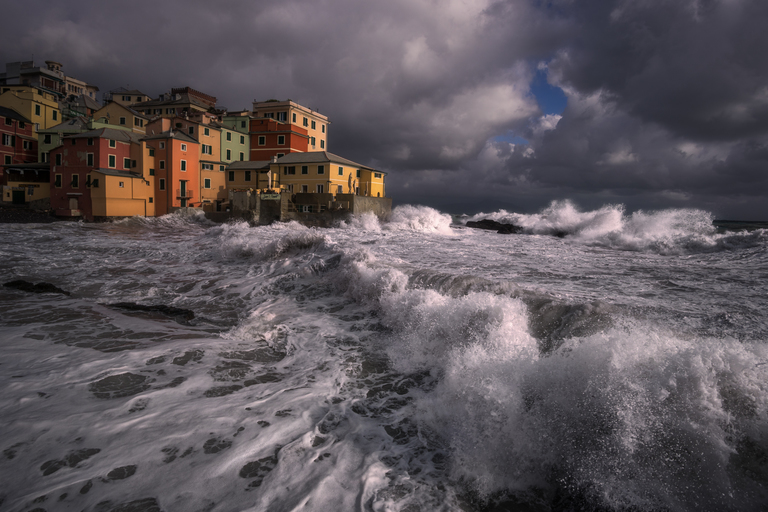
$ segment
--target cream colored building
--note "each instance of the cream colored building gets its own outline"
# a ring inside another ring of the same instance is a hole
[[[374,197],[385,197],[385,173],[362,165],[329,152],[319,151],[320,152],[290,153],[277,159],[270,164],[270,169],[278,185],[283,189],[295,193],[314,193],[351,194]]]

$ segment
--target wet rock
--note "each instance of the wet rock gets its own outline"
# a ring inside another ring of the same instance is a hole
[[[277,452],[274,456],[262,458],[256,461],[249,462],[242,467],[239,473],[239,477],[248,479],[253,477],[254,479],[249,485],[249,487],[256,487],[260,486],[263,480],[269,472],[273,470],[277,464]]]
[[[255,377],[255,378],[244,381],[244,386],[252,386],[258,384],[268,383],[273,382],[279,382],[283,378],[278,374],[269,373],[261,375]]]
[[[282,410],[275,412],[275,416],[280,417],[284,417],[291,416],[292,409],[284,409],[286,410]]]
[[[96,340],[76,341],[73,345],[80,348],[91,348],[106,353],[111,353],[134,349],[141,345],[140,343],[132,341],[117,339],[111,340]]]
[[[265,428],[271,425],[268,421],[260,420],[257,423],[260,427]]]
[[[514,224],[502,223],[489,219],[484,219],[477,221],[469,221],[466,223],[466,227],[496,231],[501,234],[518,234],[523,232],[523,228]]]
[[[130,311],[160,313],[181,323],[189,322],[195,318],[194,312],[190,310],[176,307],[159,304],[155,305],[144,305],[128,302],[119,302],[108,305],[111,307]]]
[[[106,481],[111,481],[122,480],[128,478],[136,473],[137,467],[136,465],[128,465],[112,469],[107,475]]]
[[[92,488],[93,484],[91,480],[88,480],[79,491],[80,494],[87,494],[90,490]]]
[[[164,463],[169,463],[175,460],[178,452],[180,448],[174,447],[166,447],[161,450],[162,452],[166,454],[166,455],[163,460]]]
[[[136,400],[131,407],[128,412],[133,413],[141,411],[145,409],[148,405],[150,400],[147,398],[143,398]]]
[[[150,387],[150,380],[148,377],[128,372],[116,375],[109,376],[92,383],[88,388],[97,398],[108,399],[131,396],[143,392]]]
[[[26,443],[19,443],[15,444],[9,448],[3,451],[3,455],[8,459],[10,460],[14,459],[16,455],[19,448],[21,447]]]
[[[230,386],[221,386],[208,389],[204,392],[204,396],[209,398],[214,397],[219,397],[228,395],[233,393],[244,388],[240,385],[232,385]]]
[[[241,380],[253,371],[252,370],[251,366],[246,363],[238,361],[224,361],[209,372],[216,381],[234,381]]]
[[[214,454],[229,448],[232,444],[232,441],[223,439],[213,438],[206,441],[203,446],[204,453],[209,454]]]
[[[200,350],[194,350],[183,353],[184,355],[177,357],[172,360],[172,364],[184,366],[190,362],[190,361],[197,362],[201,361],[204,355],[204,351]]]
[[[69,452],[63,459],[47,461],[41,465],[40,469],[45,477],[54,473],[60,469],[66,467],[74,467],[81,462],[100,452],[100,449],[92,448],[88,449],[82,449]]]
[[[186,381],[186,377],[176,377],[170,382],[164,386],[162,387],[165,388],[174,388]]]
[[[165,356],[158,356],[147,360],[145,364],[149,366],[150,365],[160,364],[164,362],[166,360]]]
[[[98,511],[111,512],[163,512],[155,498],[144,498],[129,502],[115,505],[108,501],[102,502],[96,505]]]
[[[274,349],[270,347],[263,347],[250,350],[223,352],[219,354],[222,358],[265,363],[274,363],[280,361],[286,357],[286,353]]]
[[[69,296],[70,292],[65,291],[50,283],[42,282],[36,284],[23,280],[16,280],[4,283],[5,287],[16,289],[22,291],[33,293],[54,293],[63,294]]]

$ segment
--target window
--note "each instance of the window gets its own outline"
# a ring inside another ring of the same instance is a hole
[[[125,182],[121,181],[119,183],[119,188],[124,188],[124,183]]]
[[[286,166],[284,169],[284,174],[287,175],[295,175],[296,173],[296,171],[295,166]]]
[[[244,121],[241,121],[241,128],[246,128],[246,121],[242,120]]]
[[[79,188],[79,174],[73,174],[71,184],[72,188]]]
[[[205,136],[209,136],[210,135],[209,130],[210,129],[206,127],[205,129],[204,127],[204,134]]]
[[[341,165],[338,169],[338,174],[339,176],[343,176],[344,172],[344,169]]]
[[[62,174],[55,174],[54,186],[57,188],[61,188],[62,184]]]
[[[155,114],[162,114],[162,109],[155,109]]]
[[[239,160],[242,161],[244,160],[244,154],[245,153],[241,152],[239,154]]]
[[[12,164],[12,156],[10,155],[5,155],[4,159],[5,165]]]
[[[305,175],[308,174],[308,165],[307,167],[306,165],[301,167],[301,174]]]
[[[149,156],[153,156],[155,155],[155,151],[154,148],[149,148]]]
[[[92,167],[94,166],[94,154],[92,153],[87,153],[87,166]]]
[[[175,124],[176,128],[182,128],[182,123],[178,122],[176,123]]]
[[[124,117],[120,117],[119,120],[119,124],[122,125],[126,125],[126,118]]]
[[[89,146],[93,146],[94,144],[93,138],[88,138],[87,141],[87,145]]]
[[[26,123],[24,122],[19,121],[18,125],[20,129],[25,129],[25,127]]]
[[[321,132],[324,133],[325,133],[325,125],[321,125]]]
[[[108,166],[111,168],[115,168],[116,166],[116,156],[114,155],[109,155],[108,158]]]
[[[204,181],[204,188],[206,189],[210,189],[211,187],[211,179],[207,178],[205,178]]]
[[[307,127],[308,125],[308,119],[305,117],[303,117],[303,126]]]
[[[232,150],[228,149],[226,151],[226,160],[231,160],[231,151]]]
[[[326,166],[322,165],[318,165],[318,167],[317,174],[320,175],[324,174],[325,169],[323,168]]]
[[[166,108],[166,114],[175,114],[175,108]]]
[[[55,156],[55,165],[59,166],[62,165],[62,157],[61,153],[57,153]]]
[[[234,171],[229,171],[228,174],[228,181],[234,181],[235,177],[234,175],[235,175]]]
[[[225,166],[224,165],[220,165],[219,168],[219,170],[223,172],[225,170]]]
[[[137,166],[137,162],[136,160],[132,160],[131,162],[131,166],[132,168],[136,168]]]
[[[287,121],[287,112],[278,112],[277,115],[277,120],[280,121],[284,122]]]
[[[161,170],[165,169],[165,160],[160,160],[159,163],[159,167]]]
[[[35,114],[36,116],[40,116],[41,114],[41,109],[40,105],[35,105]]]
[[[325,145],[324,146],[325,141],[321,139],[320,144],[321,149],[324,149]]]
[[[251,171],[245,171],[244,174],[245,178],[244,178],[247,182],[251,181]]]
[[[279,135],[278,138],[278,145],[284,145],[285,143],[285,136],[283,135]]]
[[[202,163],[202,170],[213,170],[213,164]]]
[[[153,202],[153,197],[149,197],[148,200],[148,201],[151,205]]]
[[[116,148],[116,141],[114,140],[109,140],[109,147],[112,148]]]
[[[341,194],[343,193],[343,189],[342,185],[338,185],[337,188],[337,194]]]
[[[161,179],[163,178],[159,179],[159,190],[165,190],[165,179]]]
[[[315,137],[311,137],[311,144],[313,148],[316,144],[316,139]]]
[[[245,142],[245,138],[242,134],[240,137],[240,144],[244,144]]]
[[[264,146],[266,143],[266,137],[264,136],[259,136],[258,139],[258,145],[260,146]]]
[[[317,193],[321,193],[320,194],[324,193],[324,185],[320,184],[319,184],[315,187],[317,187]]]
[[[46,134],[45,136],[44,134],[43,143],[46,144],[51,144],[52,142],[52,137],[50,134]]]
[[[292,116],[292,122],[295,123],[296,123],[297,119],[296,113],[293,113]]]
[[[294,189],[294,185],[292,184],[287,184],[286,187],[289,192],[293,193]]]
[[[58,118],[58,111],[54,110],[52,112],[52,120],[56,121]]]
[[[360,178],[361,176],[361,170],[358,169],[356,172],[356,178]]]
[[[159,144],[159,149],[165,149],[165,142],[161,141]]]
[[[3,134],[2,138],[3,142],[3,145],[9,146],[13,146],[15,141],[13,140],[13,136],[7,134]]]
[[[302,185],[301,188],[301,192],[304,193],[308,193],[308,185]]]
[[[191,135],[195,134],[194,133],[194,127],[190,126],[188,129],[188,133]]]
[[[311,122],[311,129],[316,129],[316,123],[313,119]]]
[[[150,168],[149,170],[149,174],[150,176],[154,176],[155,174],[155,170],[154,168]]]
[[[227,141],[231,141],[231,132],[227,132],[226,135],[226,139]]]
[[[124,169],[130,169],[131,167],[131,159],[129,158],[124,158],[124,162],[123,165]]]
[[[380,173],[375,173],[374,176],[375,178],[380,179],[382,176],[382,174]]]
[[[131,96],[127,96],[123,95],[122,98],[123,101],[131,101]]]
[[[187,145],[185,144],[181,144],[181,150],[183,151],[187,151]]]
[[[91,174],[89,173],[87,174],[86,175],[86,181],[85,183],[86,187],[90,188],[92,184],[91,179]]]
[[[72,138],[71,141],[71,145],[76,145],[76,139]]]
[[[186,171],[187,169],[187,164],[186,160],[180,160],[180,170],[182,171]]]
[[[134,117],[134,125],[139,127],[143,127],[144,123],[143,119],[136,117]]]
[[[13,125],[12,124],[12,119],[6,117],[5,120],[5,124],[9,126]]]

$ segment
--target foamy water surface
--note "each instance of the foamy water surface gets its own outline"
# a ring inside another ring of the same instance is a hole
[[[333,510],[413,511],[442,510],[764,510],[768,505],[768,302],[768,230],[719,232],[708,213],[693,209],[627,213],[618,205],[585,213],[563,201],[533,216],[501,211],[462,219],[490,218],[524,227],[524,235],[506,235],[471,229],[428,207],[396,207],[388,223],[363,215],[331,229],[312,229],[293,223],[254,228],[244,223],[216,225],[199,216],[172,216],[97,224],[0,225],[2,279],[52,283],[71,294],[35,294],[0,286],[2,456],[0,460],[0,510],[138,511]]]

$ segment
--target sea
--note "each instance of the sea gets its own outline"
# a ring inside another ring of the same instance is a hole
[[[559,200],[534,215],[502,211],[455,217],[424,206],[398,205],[386,222],[364,214],[329,228],[311,228],[292,222],[256,227],[243,222],[216,224],[195,213],[101,223],[0,224],[0,273],[3,283],[19,280],[56,286],[41,294],[0,285],[0,511],[154,511],[759,511],[768,509],[768,223],[717,222],[709,212],[692,209],[628,212],[619,204],[588,211]],[[468,220],[490,219],[523,227],[521,235],[466,228]]]

